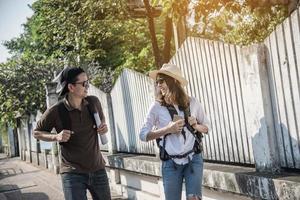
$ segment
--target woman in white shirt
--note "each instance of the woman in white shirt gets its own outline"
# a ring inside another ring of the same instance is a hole
[[[179,68],[173,64],[164,64],[160,70],[151,71],[149,76],[156,81],[156,85],[159,91],[156,100],[151,106],[139,135],[142,141],[148,141],[156,139],[160,148],[160,157],[162,161],[162,174],[165,197],[166,200],[180,200],[181,198],[183,180],[185,180],[186,196],[188,200],[200,200],[202,196],[201,186],[202,187],[203,166],[202,149],[202,142],[201,144],[202,133],[208,133],[208,121],[203,110],[202,106],[198,100],[187,95],[183,87],[187,85],[187,80],[183,77]]]

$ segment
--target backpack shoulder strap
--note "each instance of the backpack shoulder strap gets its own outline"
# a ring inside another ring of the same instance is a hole
[[[190,125],[188,121],[188,117],[191,116],[190,110],[190,106],[188,106],[184,111],[185,121],[185,125],[187,128],[192,134],[195,138],[198,143],[200,144],[201,142],[201,138],[203,137],[202,133],[201,133],[196,130]],[[196,136],[198,135],[199,137]]]
[[[88,102],[87,108],[92,119],[93,119],[93,122],[96,126],[96,120],[95,122],[94,113],[91,111],[93,111],[93,107],[94,105],[91,100],[91,99],[87,97],[85,98]]]
[[[187,118],[190,116],[191,116],[190,110],[190,106],[188,106],[188,107],[184,109],[184,117]]]
[[[168,105],[164,106],[166,107],[170,115],[172,120],[173,120],[175,114],[179,114],[178,113],[174,106],[172,105]],[[159,138],[156,139],[157,146],[159,146],[159,143],[162,139],[163,141],[163,148],[165,148],[165,144],[166,140],[165,142],[166,137],[171,133],[169,133],[165,135],[164,134],[163,139]]]
[[[72,123],[70,118],[69,113],[62,100],[58,103],[58,109],[59,117],[62,123],[63,129],[70,130],[72,129]]]
[[[166,107],[170,115],[172,120],[173,120],[175,113],[177,116],[178,113],[174,106],[172,105],[168,105],[164,106]]]

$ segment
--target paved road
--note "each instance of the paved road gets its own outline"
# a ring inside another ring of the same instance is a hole
[[[3,153],[0,157],[0,200],[50,200],[64,200],[63,196],[61,183],[60,176],[42,168],[37,167],[23,161],[20,161],[19,158],[9,158],[11,159],[4,158]],[[112,193],[113,200],[118,200],[123,199],[118,194]],[[89,198],[87,199],[92,199],[88,194]]]
[[[27,200],[62,200],[63,196],[60,178],[60,176],[42,168],[37,167],[23,161],[20,161],[19,158],[5,158],[3,154],[0,154],[0,200],[20,200],[18,199]],[[214,200],[218,199],[223,200],[249,200],[249,198],[238,196],[231,194],[214,191],[208,189],[204,189],[204,195],[203,200]],[[113,199],[116,200],[125,199],[112,192]],[[88,199],[91,199],[90,195]]]

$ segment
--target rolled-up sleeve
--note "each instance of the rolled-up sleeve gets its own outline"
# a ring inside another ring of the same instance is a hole
[[[141,141],[145,141],[146,142],[147,135],[152,129],[153,131],[153,127],[155,127],[156,119],[156,105],[157,104],[153,103],[150,108],[148,112],[142,127],[139,133],[139,137]]]
[[[204,125],[208,127],[208,132],[210,129],[210,123],[204,111],[202,104],[196,99],[194,100],[196,100],[197,114],[196,119],[197,117],[197,122],[200,124]]]
[[[57,119],[58,113],[57,109],[54,108],[56,107],[52,107],[48,109],[43,113],[43,114],[39,121],[38,121],[36,126],[34,130],[37,131],[45,131],[50,132],[54,127],[55,129],[55,120]]]

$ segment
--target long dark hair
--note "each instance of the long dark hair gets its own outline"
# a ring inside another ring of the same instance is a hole
[[[167,105],[166,100],[169,102],[176,104],[182,109],[186,109],[189,105],[189,98],[184,89],[181,85],[179,81],[167,75],[159,73],[156,78],[157,79],[161,79],[165,80],[169,90],[167,94],[164,95],[160,92],[162,91],[157,91],[156,98],[161,104],[161,105],[165,106]]]

